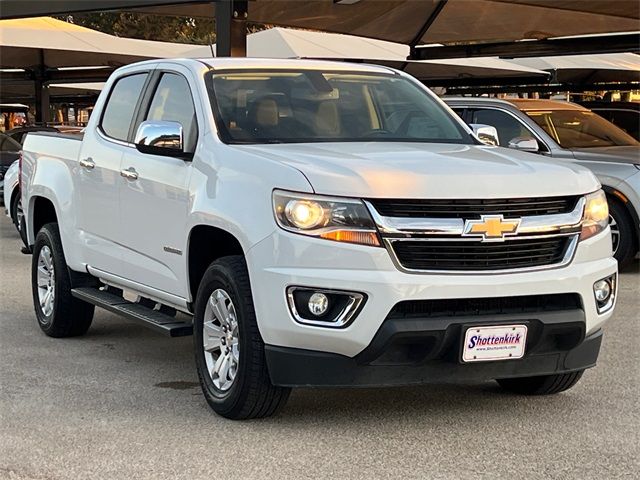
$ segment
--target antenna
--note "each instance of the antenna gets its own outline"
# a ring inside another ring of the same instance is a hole
[[[209,42],[210,52],[211,50],[211,56],[215,58],[216,56],[214,52],[212,39]]]

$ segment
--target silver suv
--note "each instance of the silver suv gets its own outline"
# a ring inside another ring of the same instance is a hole
[[[498,145],[518,149],[580,164],[592,170],[598,178],[608,196],[614,253],[621,267],[630,264],[638,252],[640,235],[640,143],[613,124],[585,108],[575,104],[562,101],[527,99],[511,99],[505,100],[481,97],[444,97],[445,102],[470,125],[488,125],[496,128]]]

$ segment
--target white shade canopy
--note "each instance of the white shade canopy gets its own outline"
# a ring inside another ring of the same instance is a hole
[[[539,78],[542,82],[548,77],[547,73],[535,68],[517,65],[497,58],[479,59],[475,58],[463,59],[419,61],[406,61],[410,47],[401,44],[348,35],[291,29],[277,27],[250,34],[247,38],[247,56],[252,57],[275,58],[311,58],[360,61],[385,65],[404,70],[423,81],[432,82],[439,80],[482,78]],[[187,57],[196,58],[207,57],[212,54],[209,46],[195,48],[184,53]]]
[[[117,66],[152,58],[164,58],[180,56],[186,49],[184,44],[140,40],[117,37],[49,17],[0,21],[0,68],[16,68],[25,69],[42,65],[50,68],[100,66]]]
[[[586,82],[593,83],[618,82],[640,82],[640,56],[633,53],[620,53],[616,54],[584,55],[542,57],[536,58],[524,58],[508,61],[513,64],[544,70],[552,73],[556,82],[561,83],[582,83]]]

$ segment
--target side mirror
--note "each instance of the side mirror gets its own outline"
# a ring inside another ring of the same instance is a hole
[[[181,124],[177,122],[165,121],[144,121],[139,125],[134,139],[134,143],[138,151],[142,153],[182,158],[190,156],[184,150],[183,129]]]
[[[481,124],[469,124],[475,134],[481,142],[488,145],[499,146],[499,139],[497,131],[495,127],[489,125]]]
[[[539,152],[539,146],[538,142],[534,138],[528,137],[517,137],[509,141],[508,147],[519,150],[528,152],[535,153]]]

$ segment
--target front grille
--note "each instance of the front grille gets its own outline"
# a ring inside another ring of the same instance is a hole
[[[369,200],[380,215],[388,217],[423,218],[453,218],[476,219],[482,215],[501,214],[508,218],[516,217],[542,215],[569,213],[575,208],[579,197],[573,196],[571,197],[552,197],[501,199],[463,199],[441,200],[411,199],[379,199]]]
[[[392,242],[392,247],[399,262],[405,269],[414,270],[449,271],[474,271],[528,268],[556,264],[562,261],[571,240],[571,237],[512,239],[504,242],[452,241],[404,241],[400,240]]]
[[[506,297],[478,298],[468,298],[402,301],[394,306],[387,318],[399,319],[420,317],[425,318],[489,315],[513,314],[583,309],[579,294],[569,293],[564,294],[537,295]]]

